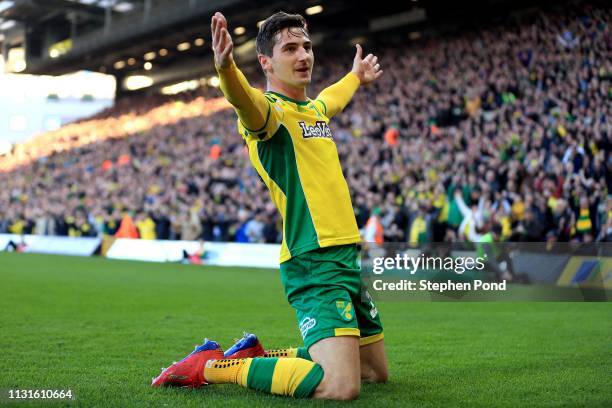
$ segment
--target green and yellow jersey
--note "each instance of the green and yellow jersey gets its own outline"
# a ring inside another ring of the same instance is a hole
[[[335,84],[327,88],[314,100],[298,101],[274,92],[264,93],[250,86],[242,73],[233,65],[224,69],[217,68],[221,81],[221,89],[238,114],[238,131],[248,145],[250,160],[268,188],[272,198],[283,218],[283,239],[280,257],[281,263],[301,254],[320,248],[359,242],[360,238],[353,210],[347,183],[343,175],[335,143],[329,125],[329,120],[346,106],[359,86],[359,79],[351,72]]]

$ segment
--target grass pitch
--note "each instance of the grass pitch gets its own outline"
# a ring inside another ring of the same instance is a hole
[[[310,406],[349,405],[317,401],[296,401],[243,389],[234,385],[211,386],[196,390],[150,388],[150,379],[164,367],[187,354],[206,336],[227,347],[245,330],[257,333],[265,347],[275,348],[301,344],[294,315],[285,300],[277,271],[235,268],[223,268],[117,261],[102,259],[0,253],[0,389],[72,389],[77,401],[51,405],[132,407],[275,406],[295,405]],[[350,406],[484,406],[612,406],[612,303],[378,303],[385,329],[390,368],[390,383],[381,385],[364,385],[361,397]],[[31,405],[20,401],[19,406]]]

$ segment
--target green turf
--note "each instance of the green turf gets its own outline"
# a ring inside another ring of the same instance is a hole
[[[208,336],[227,346],[245,330],[256,332],[268,348],[298,345],[300,341],[292,310],[285,303],[277,271],[249,269],[204,267],[23,254],[0,254],[0,388],[73,389],[79,406],[147,407],[260,406],[308,405],[337,405],[318,401],[296,401],[243,389],[235,385],[211,386],[196,390],[149,388],[150,380],[163,367],[189,353],[195,343]],[[350,406],[509,406],[612,406],[612,303],[398,303],[378,304],[386,331],[386,344],[390,361],[390,383],[382,385],[364,385],[361,397]]]

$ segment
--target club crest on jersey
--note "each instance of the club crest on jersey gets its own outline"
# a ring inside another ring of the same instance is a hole
[[[314,125],[307,125],[304,121],[299,121],[298,124],[302,130],[303,138],[312,138],[316,137],[333,139],[331,130],[325,121],[316,121]]]

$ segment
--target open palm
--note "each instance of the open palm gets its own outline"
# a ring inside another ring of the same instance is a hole
[[[227,68],[233,61],[233,57],[232,53],[233,47],[233,42],[231,36],[228,31],[226,18],[221,13],[217,12],[213,16],[211,20],[212,46],[216,65],[221,68]]]
[[[364,58],[362,58],[362,47],[358,44],[356,44],[356,54],[354,60],[352,71],[359,79],[362,85],[368,84],[379,78],[383,72],[380,68],[380,64],[377,63],[378,59],[374,54],[369,54]]]

